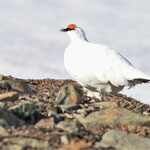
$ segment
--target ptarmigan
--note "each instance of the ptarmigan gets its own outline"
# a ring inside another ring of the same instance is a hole
[[[122,90],[125,86],[133,87],[137,84],[144,83],[146,83],[150,81],[150,76],[149,76],[134,68],[132,64],[118,52],[106,46],[92,43],[88,41],[84,32],[82,29],[74,24],[70,24],[65,29],[60,30],[67,33],[71,40],[71,42],[67,48],[66,48],[64,56],[64,63],[67,70],[70,75],[80,84],[84,87],[87,91],[88,96],[99,98],[101,99],[104,98],[106,93],[117,93]]]

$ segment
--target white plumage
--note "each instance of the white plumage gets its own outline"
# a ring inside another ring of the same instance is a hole
[[[92,43],[90,43],[87,39],[83,30],[79,27],[73,24],[67,26],[67,28],[60,30],[66,32],[67,32],[71,40],[71,42],[67,48],[66,48],[64,56],[64,63],[67,70],[70,75],[80,84],[84,87],[85,87],[87,91],[89,96],[100,98],[104,98],[105,93],[116,93],[120,91],[126,86],[127,86],[131,87],[141,83],[146,83],[150,81],[150,76],[149,76],[134,68],[130,62],[120,54],[116,51],[106,46]]]

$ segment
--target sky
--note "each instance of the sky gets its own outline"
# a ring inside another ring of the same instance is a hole
[[[67,35],[60,32],[61,28],[65,27],[69,24],[73,23],[83,28],[87,36],[87,39],[91,42],[106,45],[116,50],[124,56],[137,68],[145,73],[150,75],[150,29],[149,31],[150,23],[150,1],[146,0],[120,0],[122,1],[114,0],[77,0],[73,1],[67,0],[59,1],[61,0],[0,0],[0,74],[9,75],[20,78],[31,79],[41,79],[45,78],[62,79],[70,79],[71,77],[64,68],[63,57],[65,49],[70,41]],[[122,93],[135,98],[145,103],[150,104],[150,84],[143,84],[129,90],[125,89]]]

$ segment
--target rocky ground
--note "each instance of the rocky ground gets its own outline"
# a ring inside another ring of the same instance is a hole
[[[114,150],[137,150],[150,149],[150,106],[123,95],[108,95],[107,101],[100,101],[99,99],[87,97],[85,92],[83,92],[82,87],[72,80],[56,80],[52,79],[34,80],[23,80],[0,75],[0,149],[13,150],[29,150],[33,149],[40,150],[51,150],[55,149],[64,150],[76,150],[83,149],[90,150],[94,149],[107,150],[113,149]]]

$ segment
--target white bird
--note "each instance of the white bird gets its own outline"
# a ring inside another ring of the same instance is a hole
[[[82,29],[74,24],[70,24],[65,28],[60,31],[67,32],[71,40],[71,42],[67,48],[66,48],[64,56],[64,62],[66,69],[71,76],[80,84],[86,89],[88,97],[89,96],[94,97],[102,99],[105,98],[105,94],[108,93],[117,93],[122,90],[125,86],[133,87],[137,84],[146,83],[150,81],[150,76],[147,75],[138,70],[124,57],[121,54],[114,50],[106,46],[98,44],[95,44],[88,41],[84,32]]]

